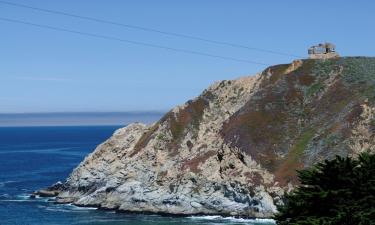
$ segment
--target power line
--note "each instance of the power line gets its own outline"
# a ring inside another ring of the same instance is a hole
[[[32,23],[20,20],[16,20],[2,17],[0,17],[0,20],[9,22],[14,23],[26,25],[40,28],[63,32],[66,32],[86,36],[103,39],[122,42],[138,45],[161,49],[184,53],[197,55],[228,60],[247,63],[252,64],[264,65],[268,66],[268,64],[263,63],[249,60],[230,57],[218,55],[202,52],[185,49],[176,48],[165,46],[148,43],[130,40],[120,38],[112,36],[90,33],[74,30],[51,26]]]
[[[227,42],[208,39],[196,36],[188,35],[184,34],[165,31],[160,30],[146,27],[138,26],[129,24],[121,23],[114,21],[107,20],[91,17],[78,15],[65,12],[36,7],[33,6],[16,3],[5,1],[0,0],[0,4],[4,4],[9,5],[16,7],[25,8],[43,12],[48,13],[66,16],[92,21],[100,23],[107,24],[133,29],[141,30],[147,32],[151,32],[171,36],[200,41],[220,45],[230,46],[231,47],[257,51],[272,54],[286,56],[296,58],[302,58],[302,56],[295,55],[287,53],[260,48]]]

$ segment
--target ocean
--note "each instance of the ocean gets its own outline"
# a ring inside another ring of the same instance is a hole
[[[98,210],[94,208],[83,208],[70,205],[58,205],[45,198],[30,199],[28,195],[35,190],[46,187],[58,181],[63,181],[69,174],[83,159],[86,155],[93,151],[96,146],[108,138],[120,126],[45,126],[43,127],[0,127],[0,225],[65,225],[69,224],[84,225],[173,225],[182,224],[186,225],[209,224],[262,224],[267,225],[275,223],[271,220],[254,220],[215,216],[177,217],[154,215],[117,213],[112,211]]]

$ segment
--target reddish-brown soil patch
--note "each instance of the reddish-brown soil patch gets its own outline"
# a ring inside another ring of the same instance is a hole
[[[188,168],[191,172],[195,173],[199,173],[201,170],[199,169],[199,165],[203,164],[205,161],[211,157],[216,155],[216,151],[209,151],[205,153],[194,158],[189,160],[190,159],[185,160],[182,164],[182,170],[187,170]]]

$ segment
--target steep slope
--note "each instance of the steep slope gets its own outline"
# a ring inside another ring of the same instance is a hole
[[[375,92],[375,58],[350,57],[326,60],[298,60],[290,64],[273,66],[254,76],[228,81],[217,82],[203,92],[199,97],[173,109],[157,122],[149,126],[137,123],[128,126],[119,130],[108,140],[102,144],[75,169],[65,183],[54,188],[58,195],[57,202],[71,202],[78,205],[92,206],[129,211],[141,211],[178,214],[210,214],[237,215],[255,217],[270,217],[276,210],[276,204],[280,204],[284,193],[297,184],[295,169],[309,166],[318,161],[338,155],[355,155],[364,150],[375,151],[375,120],[374,116]]]

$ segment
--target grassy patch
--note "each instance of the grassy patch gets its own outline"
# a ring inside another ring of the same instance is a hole
[[[130,156],[131,157],[135,155],[148,144],[151,139],[152,139],[153,135],[157,130],[159,126],[159,122],[153,126],[145,133],[143,134],[134,147],[134,150]]]
[[[372,118],[370,122],[370,125],[375,127],[375,118]]]
[[[276,83],[276,82],[284,76],[287,69],[289,68],[290,64],[282,64],[278,65],[269,67],[269,69],[272,75],[271,76],[269,79],[269,82],[272,84]],[[268,69],[264,70],[267,71],[267,70]]]
[[[162,141],[166,141],[167,139],[166,135],[162,133],[160,133],[157,135],[157,139]]]
[[[375,58],[357,57],[351,57],[349,58],[345,58],[342,60],[343,68],[343,81],[344,79],[346,85],[349,85],[365,83],[374,84],[375,80]]]
[[[313,136],[314,136],[315,132],[313,129],[309,129],[302,133],[293,146],[275,174],[277,180],[282,183],[285,182],[285,184],[290,181],[293,177],[294,179],[296,174],[296,169],[300,169],[301,164],[300,160],[306,148]]]
[[[324,79],[329,77],[329,74],[336,70],[338,68],[337,61],[338,63],[338,59],[329,59],[327,60],[318,60],[315,65],[312,69],[312,73],[316,76],[318,76]]]
[[[294,72],[299,75],[306,74],[311,74],[311,72],[314,66],[315,66],[315,61],[317,60],[306,59],[308,60],[303,60],[303,62],[302,67],[301,65],[298,69],[297,68]]]
[[[189,101],[187,106],[175,115],[170,115],[169,126],[172,134],[173,140],[169,145],[170,150],[172,150],[172,155],[177,154],[177,149],[182,139],[189,129],[192,133],[194,139],[197,134],[198,128],[204,112],[204,109],[208,106],[208,102],[203,98],[199,98],[194,101]]]
[[[301,156],[304,151],[306,148],[309,142],[315,133],[313,130],[308,130],[304,132],[297,141],[295,145],[289,153],[292,159],[296,159]]]
[[[171,122],[171,132],[174,139],[178,139],[182,136],[184,129],[185,128],[183,123],[179,121],[176,121],[174,118]]]
[[[184,134],[184,130],[190,125],[194,129],[198,129],[200,121],[202,117],[204,110],[208,104],[204,99],[200,98],[198,100],[192,101],[189,102],[187,107],[179,112],[176,119],[174,116],[171,119],[170,124],[170,128],[174,139],[178,139],[182,137]]]
[[[317,82],[319,83],[315,83],[308,88],[306,92],[306,97],[310,97],[314,95],[324,88],[322,84],[323,83]]]
[[[367,87],[362,91],[364,92],[362,92],[364,96],[372,100],[374,100],[375,98],[375,83],[369,84],[371,83],[367,84]]]
[[[329,134],[325,140],[325,142],[326,146],[331,147],[329,146],[334,146],[338,140],[339,138],[337,134],[333,133],[331,134]]]

